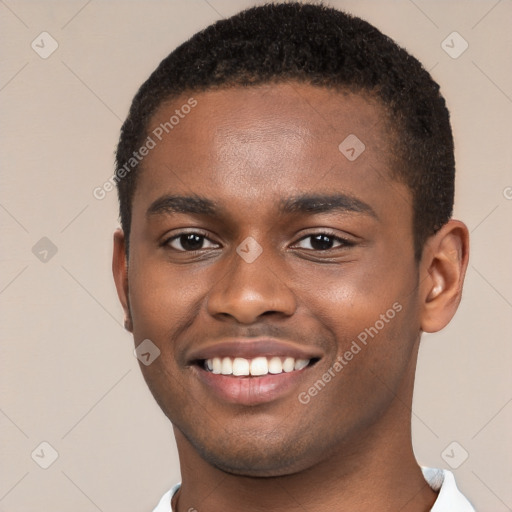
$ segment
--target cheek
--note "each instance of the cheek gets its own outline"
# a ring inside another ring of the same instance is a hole
[[[138,265],[135,261],[129,270],[129,295],[135,338],[137,339],[141,336],[157,340],[163,337],[167,339],[193,316],[196,311],[202,292],[200,288],[200,281],[182,272],[170,271],[169,266],[161,263],[153,263],[148,259],[143,265]]]
[[[187,339],[186,332],[196,316],[199,292],[198,283],[191,284],[190,279],[184,278],[184,272],[171,272],[167,264],[160,262],[152,262],[148,257],[141,265],[135,258],[129,269],[130,293],[130,305],[133,323],[133,334],[136,345],[147,339],[156,345],[161,353],[149,365],[139,364],[145,380],[154,397],[166,415],[170,416],[172,411],[180,410],[184,414],[188,407],[186,387],[187,372],[181,364],[180,354]]]
[[[400,271],[382,264],[374,265],[363,265],[356,263],[341,267],[337,270],[331,268],[315,272],[305,286],[301,285],[297,294],[304,308],[311,314],[342,337],[355,336],[376,324],[379,331],[393,323],[399,309],[403,309],[411,298],[411,283],[415,282],[413,269],[403,265]]]
[[[410,291],[416,279],[415,266],[402,264],[401,269],[380,265],[366,266],[364,272],[355,266],[335,273],[330,278],[317,276],[316,284],[324,283],[321,290],[316,286],[310,286],[302,292],[303,304],[315,321],[325,329],[329,338],[336,341],[328,347],[329,360],[323,369],[336,375],[334,388],[338,388],[338,392],[352,391],[340,404],[353,403],[354,408],[362,401],[387,401],[384,382],[392,389],[396,390],[408,364],[419,330],[417,294]],[[333,376],[326,375],[327,380]]]

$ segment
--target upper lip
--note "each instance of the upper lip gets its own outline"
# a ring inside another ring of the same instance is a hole
[[[191,350],[187,358],[190,363],[214,358],[215,357],[239,357],[248,359],[252,359],[258,357],[292,357],[296,359],[320,359],[323,354],[318,348],[300,346],[293,342],[278,340],[269,338],[255,339],[254,338],[248,339],[239,338],[231,340],[227,340],[196,348]]]

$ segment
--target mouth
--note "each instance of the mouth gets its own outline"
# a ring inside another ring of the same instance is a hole
[[[224,357],[218,356],[210,358],[196,361],[196,365],[206,371],[215,375],[230,376],[236,378],[244,378],[261,377],[269,375],[275,375],[286,374],[300,371],[315,364],[320,358],[303,359],[287,356],[259,356],[254,358],[230,357]]]
[[[188,353],[188,367],[199,383],[201,394],[222,402],[242,406],[253,406],[261,404],[280,403],[286,399],[294,400],[300,391],[306,387],[310,379],[309,372],[323,357],[323,353],[319,348],[299,346],[294,343],[275,340],[262,339],[258,340],[235,340],[201,347]]]

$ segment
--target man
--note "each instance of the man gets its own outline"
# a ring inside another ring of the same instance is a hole
[[[117,174],[122,230],[115,232],[113,270],[127,328],[146,357],[141,366],[147,384],[174,428],[183,480],[163,497],[155,511],[401,511],[463,512],[474,510],[458,490],[450,472],[419,467],[412,450],[410,421],[416,359],[422,332],[436,332],[448,324],[458,307],[468,258],[468,231],[464,223],[451,219],[454,188],[453,143],[447,108],[437,85],[419,62],[368,23],[331,8],[290,2],[257,7],[216,23],[192,37],[164,60],[137,93],[122,131],[117,153]]]

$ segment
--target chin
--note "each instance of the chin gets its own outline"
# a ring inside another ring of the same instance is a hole
[[[223,436],[219,436],[214,441],[212,437],[205,438],[203,434],[196,437],[189,433],[186,437],[200,457],[211,465],[224,472],[238,476],[255,477],[274,477],[290,475],[304,470],[313,465],[317,460],[311,460],[311,445],[298,442],[297,435],[291,435],[287,437],[275,433],[254,435],[246,434],[236,434],[232,432],[225,432]],[[308,447],[305,452],[302,448],[303,446]]]

